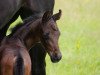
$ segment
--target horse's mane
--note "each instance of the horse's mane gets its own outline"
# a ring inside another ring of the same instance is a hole
[[[11,36],[19,29],[23,26],[24,26],[24,23],[18,23],[18,25],[17,23],[15,27],[11,29],[11,34],[8,36]]]
[[[11,29],[11,34],[8,36],[13,36],[13,35],[16,31],[22,27],[27,24],[29,25],[30,23],[35,21],[40,18],[40,17],[32,15],[33,16],[31,16],[26,19],[21,23],[21,22],[17,24],[16,25],[15,27]]]

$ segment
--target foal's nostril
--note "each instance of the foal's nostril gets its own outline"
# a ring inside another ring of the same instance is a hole
[[[54,63],[59,62],[60,61],[62,57],[61,53],[59,54],[55,54],[51,57],[51,61]]]
[[[59,57],[58,55],[58,60],[61,60],[62,56],[61,54]]]

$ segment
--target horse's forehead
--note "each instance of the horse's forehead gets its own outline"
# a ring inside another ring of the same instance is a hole
[[[48,24],[44,25],[43,29],[46,31],[50,30],[55,31],[59,30],[58,29],[57,24],[53,19],[51,19],[46,23]]]
[[[51,26],[56,26],[56,22],[52,19],[47,23]]]
[[[50,26],[53,30],[57,31],[58,30],[57,23],[55,21],[51,21],[51,26]]]

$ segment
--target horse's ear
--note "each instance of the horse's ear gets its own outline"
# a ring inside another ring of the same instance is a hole
[[[42,22],[45,23],[49,21],[51,19],[52,15],[52,11],[46,11],[43,16],[42,18]]]
[[[55,21],[60,19],[61,15],[62,15],[62,11],[60,9],[59,12],[55,14],[52,16]]]

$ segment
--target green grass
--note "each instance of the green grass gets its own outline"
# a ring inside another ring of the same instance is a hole
[[[47,75],[100,75],[100,1],[98,0],[56,0],[55,11],[54,9],[55,13],[58,12],[59,9],[62,9],[62,16],[61,20],[58,21],[58,25],[60,29],[61,33],[61,38],[60,36],[59,44],[62,54],[63,58],[62,59],[59,63],[54,64],[50,62],[49,55],[46,60],[47,60]]]
[[[55,13],[58,12],[59,9],[62,9],[62,15],[61,19],[57,22],[61,32],[61,34],[59,42],[60,49],[62,53],[62,60],[58,63],[52,63],[50,60],[49,56],[47,56],[46,60],[47,64],[46,67],[47,71],[47,75],[100,75],[100,0],[56,0],[56,2],[54,11]],[[15,23],[17,23],[16,21]]]

